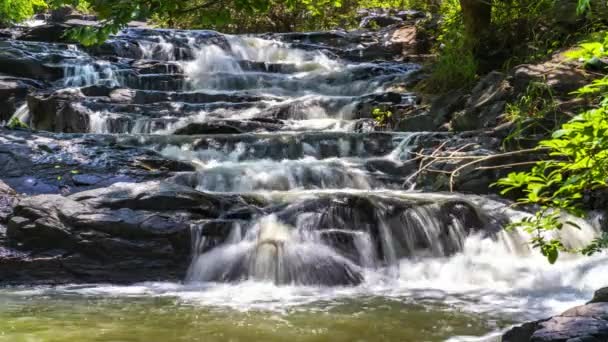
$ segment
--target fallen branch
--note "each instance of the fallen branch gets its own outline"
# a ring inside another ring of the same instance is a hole
[[[459,156],[455,154],[475,144],[470,143],[463,145],[452,151],[442,151],[448,141],[444,141],[441,145],[434,149],[432,153],[428,154],[418,152],[412,153],[417,157],[411,160],[421,160],[418,170],[407,178],[404,182],[403,186],[411,182],[422,173],[426,171],[436,173],[440,173],[450,175],[449,183],[450,185],[450,192],[454,192],[454,188],[455,180],[463,170],[474,165],[496,159],[530,153],[547,151],[549,148],[534,148],[507,152],[481,156],[469,156],[471,155]],[[456,167],[453,171],[440,170],[432,167],[436,162],[449,160],[464,161],[465,163]],[[539,161],[532,161],[518,162],[500,165],[488,166],[480,166],[475,169],[479,170],[486,170],[508,168],[535,164]],[[437,155],[442,152],[450,153],[446,156]]]
[[[477,160],[472,161],[460,166],[452,171],[450,178],[450,192],[454,192],[453,187],[454,189],[454,178],[457,177],[460,171],[468,167],[476,164],[494,159],[510,156],[546,150],[549,150],[549,148],[533,148],[531,149],[527,149],[491,155],[482,157]]]

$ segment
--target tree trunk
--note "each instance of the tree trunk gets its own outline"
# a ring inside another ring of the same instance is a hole
[[[485,34],[489,27],[491,22],[491,13],[492,7],[490,3],[492,0],[460,0],[460,1],[467,38],[475,45],[481,40],[483,35]]]

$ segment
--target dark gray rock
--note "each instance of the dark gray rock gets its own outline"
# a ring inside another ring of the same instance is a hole
[[[12,213],[14,208],[18,202],[18,198],[16,192],[12,188],[2,181],[0,179],[0,225],[4,224]],[[0,236],[2,235],[0,232]]]
[[[34,90],[42,88],[43,84],[39,82],[29,79],[12,77],[8,76],[0,75],[0,123],[8,121],[20,105],[24,103],[27,95]]]
[[[502,342],[573,342],[578,341],[601,342],[608,340],[608,303],[602,302],[595,302],[573,308],[561,314],[548,319],[539,321],[526,323],[520,326],[512,328],[503,335]]]
[[[359,26],[362,28],[366,28],[371,29],[385,27],[396,24],[402,23],[404,19],[396,16],[382,15],[374,15],[368,16],[363,18]]]
[[[595,292],[593,297],[589,304],[594,303],[608,303],[608,287],[607,287],[599,289]]]
[[[462,90],[454,90],[444,94],[443,94],[431,100],[430,104],[429,113],[434,117],[434,123],[438,126],[450,121],[452,114],[461,110],[463,110],[467,99],[467,94]]]
[[[435,116],[430,113],[423,112],[421,113],[407,116],[399,121],[394,129],[395,131],[412,132],[423,132],[436,131],[438,127]]]
[[[26,78],[43,81],[55,81],[63,77],[64,71],[62,66],[53,63],[49,60],[58,56],[51,54],[43,55],[38,52],[39,47],[19,44],[11,41],[0,41],[0,72],[10,76]]]
[[[101,189],[86,191],[67,197],[56,195],[41,195],[23,198],[16,206],[8,222],[6,235],[8,244],[25,251],[19,259],[19,254],[10,256],[0,254],[0,274],[12,274],[10,281],[33,279],[52,283],[67,281],[62,277],[48,277],[48,270],[59,268],[72,273],[68,281],[96,281],[131,282],[147,280],[182,278],[190,251],[190,221],[217,217],[224,212],[249,205],[237,196],[207,195],[176,184],[157,182],[138,183],[120,183]],[[52,267],[46,262],[29,263],[30,257],[52,253],[62,251],[53,257]],[[29,272],[26,276],[12,267],[25,265]],[[150,272],[141,269],[150,267]],[[226,230],[219,234],[229,234]]]
[[[210,121],[197,123],[191,123],[184,127],[176,130],[173,134],[178,135],[212,134],[237,134],[249,132],[260,132],[277,131],[283,127],[279,120],[267,120],[263,121],[257,120],[214,120]]]
[[[507,75],[499,72],[492,72],[487,75],[474,87],[463,111],[455,113],[451,122],[452,129],[459,131],[473,130],[492,127],[497,124],[499,116],[502,115],[507,101],[512,96],[513,88],[507,80]]]
[[[57,43],[67,43],[74,42],[67,33],[73,26],[66,24],[52,23],[54,24],[47,24],[30,28],[27,32],[19,37],[19,39],[26,41],[46,42]]]
[[[532,342],[548,342],[577,341],[602,342],[608,340],[608,321],[591,317],[573,317],[557,316],[538,324],[538,328],[533,334],[530,340]]]
[[[90,112],[87,108],[80,105],[78,101],[84,99],[84,94],[76,89],[67,89],[51,93],[47,92],[34,93],[28,97],[28,106],[30,111],[31,121],[31,127],[35,129],[57,132],[74,133],[89,132]]]

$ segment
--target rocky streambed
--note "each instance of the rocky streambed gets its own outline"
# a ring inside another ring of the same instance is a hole
[[[443,313],[463,310],[490,317],[481,324],[456,324],[459,335],[488,333],[524,320],[545,317],[589,295],[604,279],[606,255],[586,259],[566,258],[559,269],[552,268],[528,248],[526,235],[502,230],[509,221],[527,214],[509,209],[509,202],[488,194],[488,187],[503,171],[492,166],[513,162],[511,157],[489,158],[482,169],[466,169],[455,179],[447,174],[461,167],[467,156],[490,156],[500,149],[505,130],[490,129],[501,106],[530,74],[489,74],[471,94],[451,93],[426,106],[412,88],[424,76],[419,61],[427,57],[428,39],[420,28],[433,21],[410,11],[378,31],[295,33],[235,37],[214,32],[128,28],[99,46],[87,48],[65,42],[63,33],[78,21],[2,31],[0,43],[0,119],[13,129],[0,127],[0,283],[9,286],[55,285],[41,292],[105,295],[103,283],[126,284],[118,292],[157,296],[169,295],[188,301],[195,297],[211,308],[220,305],[204,296],[214,292],[230,306],[282,303],[291,306],[321,302],[366,297],[431,304],[434,317],[443,317]],[[591,240],[600,228],[597,222],[581,222],[582,229],[568,232],[575,244]],[[389,121],[379,125],[378,110],[392,112]],[[423,163],[428,154],[440,158],[430,166]],[[260,286],[269,293],[267,298],[256,294]],[[563,296],[553,303],[551,290]],[[451,336],[448,332],[435,335],[437,339]],[[414,308],[414,321],[423,310]],[[401,317],[396,307],[390,317]],[[276,297],[287,290],[288,298]],[[450,307],[434,307],[445,302]]]

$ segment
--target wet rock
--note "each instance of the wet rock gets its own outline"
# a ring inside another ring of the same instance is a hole
[[[174,184],[154,182],[135,184],[120,183],[106,188],[86,191],[67,197],[56,195],[42,195],[23,198],[17,205],[8,222],[7,235],[8,243],[38,254],[61,250],[61,254],[54,257],[64,268],[75,273],[70,279],[80,281],[98,280],[122,282],[165,279],[175,279],[176,275],[183,275],[189,252],[190,221],[219,216],[223,212],[239,206],[247,206],[245,202],[233,196],[207,195]],[[54,278],[47,278],[47,265],[39,262],[40,270],[33,264],[28,266],[30,278],[42,281],[55,282]],[[0,254],[0,273],[18,273],[10,266],[24,264],[29,259],[24,256],[20,262],[13,257],[8,264],[4,262],[6,258]],[[143,272],[140,267],[151,267],[152,272]]]
[[[42,83],[29,79],[12,77],[8,76],[0,75],[0,123],[7,122],[21,104],[23,104],[28,93],[43,87]]]
[[[332,247],[338,251],[344,256],[350,260],[362,266],[362,265],[356,240],[358,235],[363,233],[337,229],[327,229],[319,232],[320,237],[324,243]]]
[[[501,342],[529,342],[536,329],[537,331],[539,324],[543,321],[537,321],[525,323],[519,326],[514,327],[507,331],[502,337]]]
[[[18,177],[24,175],[27,171],[32,169],[34,163],[27,156],[32,152],[29,148],[20,144],[12,143],[0,144],[0,177]]]
[[[41,54],[37,51],[38,47],[18,44],[10,41],[0,41],[0,72],[15,77],[21,77],[43,81],[55,81],[63,77],[64,73],[63,67],[52,62],[52,58],[59,57],[52,54]]]
[[[51,193],[71,193],[98,187],[105,187],[117,182],[134,182],[168,176],[177,171],[192,170],[192,166],[166,160],[154,152],[136,147],[118,144],[115,137],[110,136],[85,138],[79,135],[54,135],[50,133],[33,133],[27,131],[0,129],[0,178],[18,192],[30,194]],[[141,163],[148,163],[149,167],[143,167]]]
[[[210,121],[197,123],[191,123],[184,127],[176,130],[173,134],[178,135],[212,134],[238,134],[248,132],[260,132],[277,131],[283,127],[278,120],[273,120],[270,122],[251,120],[214,120]]]
[[[0,179],[0,225],[6,223],[8,218],[12,213],[14,208],[18,201],[18,198],[16,193],[12,188],[2,181]],[[0,232],[0,236],[2,235]]]
[[[172,172],[194,171],[195,167],[189,163],[175,160],[169,160],[162,158],[143,157],[137,159],[137,165],[148,170],[173,171]]]
[[[598,342],[608,340],[608,302],[593,302],[573,308],[559,315],[540,321],[526,323],[521,326],[512,328],[502,336],[502,342],[552,342],[575,341],[583,341]]]
[[[599,342],[608,339],[608,321],[591,317],[572,317],[556,316],[544,322],[539,323],[538,328],[533,334],[530,340],[536,342],[581,341],[595,341]]]
[[[51,93],[45,92],[36,93],[28,96],[28,105],[31,117],[31,125],[34,129],[58,132],[72,133],[89,132],[90,113],[87,109],[80,105],[78,101],[84,99],[84,95],[77,89],[67,89]]]
[[[181,65],[174,62],[168,62],[148,60],[137,60],[131,63],[131,67],[140,74],[180,74],[184,72]]]

